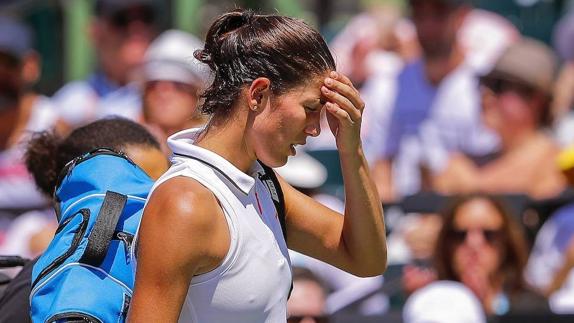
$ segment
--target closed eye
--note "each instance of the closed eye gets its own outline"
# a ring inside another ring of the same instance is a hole
[[[317,108],[308,106],[304,106],[305,110],[310,113],[317,112],[318,110]]]

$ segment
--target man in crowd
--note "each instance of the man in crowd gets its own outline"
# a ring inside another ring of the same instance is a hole
[[[50,127],[56,122],[56,114],[49,100],[45,97],[33,92],[32,86],[39,77],[40,65],[40,60],[38,55],[32,48],[33,37],[31,31],[23,24],[11,18],[5,17],[0,17],[0,72],[0,228],[4,228],[11,221],[14,216],[27,209],[36,208],[46,205],[46,201],[36,189],[35,185],[22,160],[22,143],[26,138],[30,131],[41,131]],[[2,239],[2,229],[0,229],[0,243]]]
[[[375,178],[381,198],[388,201],[412,194],[429,187],[429,173],[438,172],[445,167],[450,153],[457,151],[474,157],[487,155],[496,149],[497,138],[481,124],[478,84],[473,69],[465,63],[465,54],[457,37],[460,29],[471,8],[464,0],[411,0],[412,18],[422,52],[420,59],[406,65],[389,88],[395,94],[384,102],[380,102],[386,106],[373,108],[376,112],[370,115],[368,136],[365,140],[365,149],[372,165]]]
[[[76,127],[107,115],[117,115],[133,119],[137,119],[141,112],[141,103],[140,96],[137,86],[133,83],[136,69],[143,61],[145,51],[155,35],[156,31],[159,5],[157,1],[147,0],[132,0],[126,1],[104,0],[97,0],[95,4],[95,16],[89,27],[89,36],[95,49],[98,66],[96,71],[85,80],[71,82],[67,84],[54,95],[54,102],[57,107],[62,122],[70,130]]]

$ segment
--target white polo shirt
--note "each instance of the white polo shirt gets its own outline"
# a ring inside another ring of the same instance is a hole
[[[180,317],[179,322],[219,322],[248,323],[266,322],[273,323],[286,321],[286,303],[291,284],[291,270],[287,248],[275,207],[268,189],[259,177],[265,170],[256,162],[248,174],[243,173],[228,161],[215,153],[194,145],[194,140],[201,129],[190,129],[175,134],[168,139],[168,144],[174,154],[172,167],[157,181],[154,188],[169,179],[178,176],[184,176],[193,178],[213,192],[223,209],[228,225],[231,241],[228,253],[219,267],[205,274],[196,276],[192,279]]]

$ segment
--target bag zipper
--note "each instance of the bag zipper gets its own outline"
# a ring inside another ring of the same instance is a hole
[[[85,233],[89,220],[90,210],[86,208],[84,209],[79,209],[78,213],[82,215],[82,220],[79,227],[78,231],[74,235],[70,248],[63,254],[58,257],[49,265],[43,269],[34,281],[31,286],[33,289],[37,283],[56,268],[58,267],[68,258],[74,253],[81,241]]]

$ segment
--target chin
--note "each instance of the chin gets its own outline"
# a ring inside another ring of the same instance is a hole
[[[261,162],[266,165],[272,168],[276,168],[284,166],[287,162],[288,160],[288,156],[285,155],[280,157],[265,159],[260,159]]]

